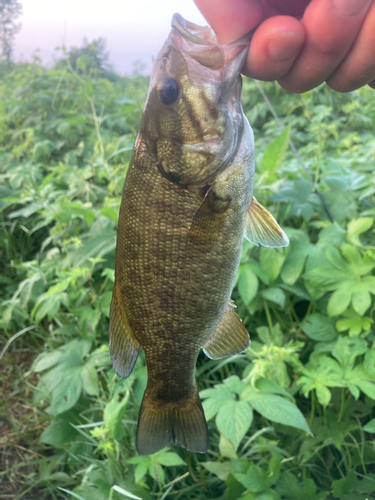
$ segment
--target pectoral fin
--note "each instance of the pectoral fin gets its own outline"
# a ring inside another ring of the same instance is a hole
[[[218,359],[243,352],[249,347],[250,343],[249,335],[239,316],[229,307],[224,315],[215,332],[214,333],[203,347],[205,354],[212,359]]]
[[[208,190],[200,206],[196,212],[192,221],[188,236],[188,245],[192,245],[197,249],[203,252],[211,249],[213,244],[220,236],[225,219],[227,215],[227,211],[232,199],[228,197],[222,197],[215,191],[215,186],[211,186]]]
[[[271,214],[253,197],[246,216],[245,233],[245,237],[251,242],[258,246],[260,244],[269,247],[281,247],[288,246],[289,242],[288,238],[277,222]]]
[[[118,297],[119,291],[117,284],[115,284],[110,311],[110,324],[109,329],[110,341],[109,341],[111,361],[116,374],[126,379],[131,373],[137,359],[140,348],[140,345],[135,338],[127,318],[126,313]]]

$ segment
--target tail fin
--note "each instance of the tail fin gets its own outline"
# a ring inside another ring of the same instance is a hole
[[[148,397],[145,392],[139,416],[137,434],[137,450],[140,455],[146,455],[154,453],[172,443],[176,443],[190,451],[204,453],[208,451],[208,431],[203,409],[198,395],[175,402],[163,402],[155,401]]]

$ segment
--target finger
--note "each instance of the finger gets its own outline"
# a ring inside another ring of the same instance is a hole
[[[272,8],[274,11],[274,13],[288,15],[298,17],[302,16],[307,6],[310,2],[310,0],[263,0],[264,7],[265,9]]]
[[[230,43],[237,40],[246,34],[258,25],[262,19],[263,13],[260,0],[194,0],[196,5],[215,32],[219,38],[221,43]]]
[[[244,74],[253,78],[264,80],[277,80],[286,74],[290,69],[299,53],[304,42],[305,36],[304,29],[301,23],[293,17],[285,16],[275,16],[264,21],[256,30],[251,43],[247,60],[243,70]]]
[[[368,84],[371,88],[375,89],[375,80],[374,80]]]
[[[305,12],[302,20],[306,33],[305,44],[291,69],[279,82],[282,87],[293,92],[303,92],[311,89],[324,82],[339,65],[349,51],[360,30],[362,23],[373,0],[312,0]]]
[[[327,84],[336,91],[347,92],[354,90],[372,81],[375,77],[375,4],[373,4],[365,19],[360,32],[355,42],[347,56],[340,65],[327,80]]]

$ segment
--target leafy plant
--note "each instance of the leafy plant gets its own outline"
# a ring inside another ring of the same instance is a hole
[[[46,499],[71,498],[101,500],[128,498],[154,498],[275,500],[371,498],[374,493],[375,379],[374,318],[375,270],[375,142],[373,135],[375,104],[371,89],[364,88],[349,95],[335,93],[324,86],[298,96],[289,94],[273,83],[262,84],[286,127],[281,131],[253,81],[244,80],[243,106],[254,130],[256,143],[255,196],[272,212],[288,234],[290,245],[284,249],[259,248],[244,240],[240,267],[232,298],[253,342],[246,353],[216,362],[200,354],[196,373],[210,434],[210,451],[203,457],[172,446],[152,456],[138,457],[135,448],[135,429],[147,373],[142,353],[130,378],[120,380],[112,370],[108,352],[108,318],[114,278],[116,228],[121,192],[148,85],[147,78],[135,75],[131,78],[112,77],[105,69],[105,47],[86,44],[73,60],[69,51],[55,69],[45,70],[37,64],[15,66],[0,82],[0,226],[0,260],[3,270],[0,291],[2,353],[1,383],[5,390],[1,401],[4,418],[1,435],[5,458],[1,487],[3,496]],[[289,147],[289,139],[297,146],[312,183]],[[79,57],[92,56],[90,49],[96,49],[95,65],[79,63]]]

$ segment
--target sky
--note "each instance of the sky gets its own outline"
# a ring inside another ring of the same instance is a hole
[[[30,61],[35,53],[41,59],[43,64],[50,67],[59,56],[55,48],[64,45],[68,47],[81,45],[84,36],[90,41],[101,36],[106,39],[111,62],[116,72],[123,74],[131,74],[135,62],[139,61],[145,64],[145,73],[150,72],[153,57],[159,52],[170,30],[170,23],[173,13],[178,12],[188,20],[201,25],[207,24],[192,0],[108,0],[97,2],[90,0],[66,0],[54,2],[49,0],[20,0],[24,10],[20,19],[22,27],[15,40],[15,58],[16,62],[24,60]]]

